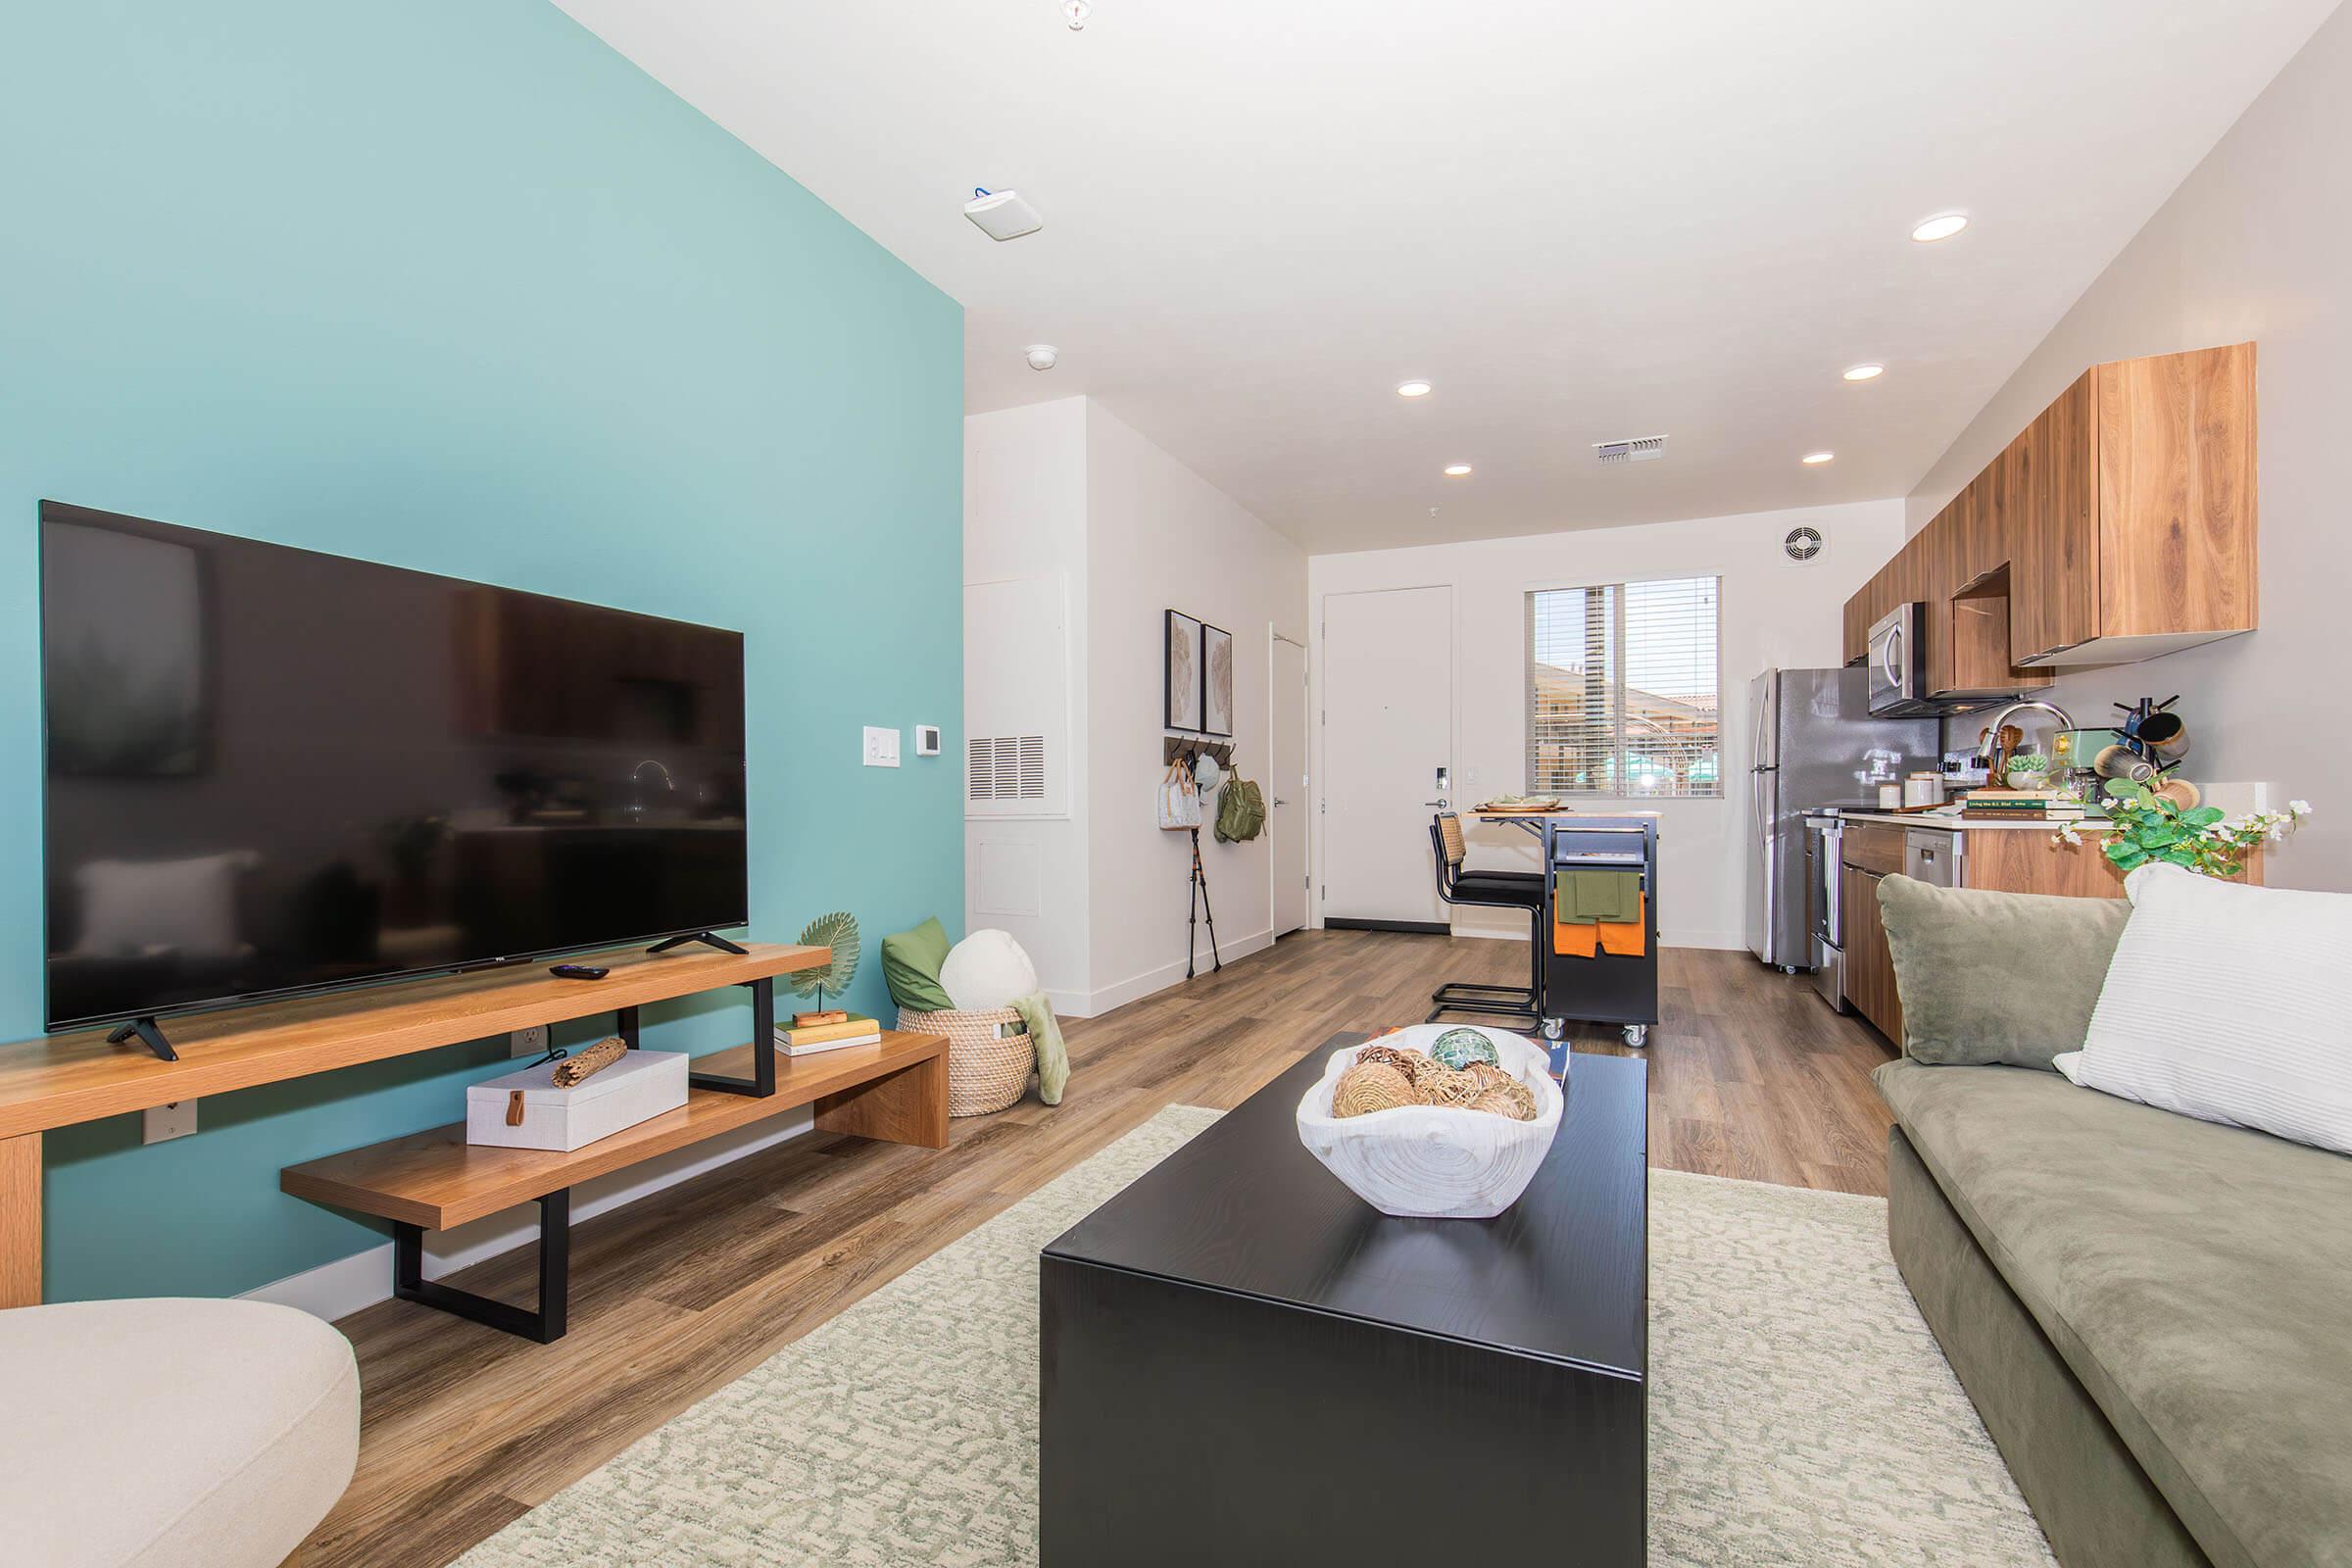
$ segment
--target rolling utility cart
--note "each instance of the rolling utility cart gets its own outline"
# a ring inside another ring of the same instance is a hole
[[[1483,821],[1509,821],[1541,839],[1545,905],[1537,929],[1542,951],[1540,1010],[1542,1033],[1550,1042],[1563,1039],[1567,1019],[1621,1025],[1628,1046],[1644,1047],[1647,1028],[1658,1021],[1657,818],[1649,814],[1589,815],[1582,812],[1478,812]],[[1639,953],[1596,951],[1590,956],[1557,952],[1552,938],[1559,874],[1583,870],[1628,871],[1639,874],[1642,892]]]

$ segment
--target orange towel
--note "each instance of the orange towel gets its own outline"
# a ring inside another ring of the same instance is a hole
[[[1640,918],[1630,922],[1600,921],[1592,928],[1596,933],[1599,948],[1608,954],[1621,956],[1642,956],[1645,952],[1646,893],[1641,895]]]
[[[1553,948],[1556,956],[1593,957],[1598,950],[1599,925],[1592,920],[1579,924],[1555,923],[1553,927]]]

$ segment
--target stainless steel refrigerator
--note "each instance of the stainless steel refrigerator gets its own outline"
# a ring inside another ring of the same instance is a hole
[[[1793,971],[1813,966],[1808,918],[1804,814],[1825,807],[1876,808],[1879,783],[1899,781],[1909,771],[1941,767],[1940,721],[1935,718],[1872,718],[1868,712],[1868,672],[1858,666],[1841,669],[1772,669],[1751,682],[1747,710],[1753,752],[1750,769],[1746,933],[1748,947],[1761,960]]]

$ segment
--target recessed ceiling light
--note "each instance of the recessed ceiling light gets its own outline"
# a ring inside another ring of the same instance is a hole
[[[1947,239],[1959,233],[1969,225],[1970,220],[1966,214],[1954,212],[1932,217],[1919,223],[1911,232],[1912,240],[1922,243],[1931,243]]]
[[[1447,477],[1457,477],[1469,475],[1473,470],[1471,466],[1467,464],[1453,464],[1446,466],[1443,471]]]
[[[1835,453],[1826,450],[1809,453],[1802,457],[1801,462],[1808,466],[1817,466],[1829,464],[1834,461]]]
[[[1425,380],[1414,379],[1402,382],[1396,389],[1397,395],[1404,398],[1417,398],[1428,395],[1433,389],[1432,384]]]
[[[1849,382],[1860,382],[1875,379],[1884,373],[1885,366],[1878,364],[1861,364],[1846,368],[1842,373],[1842,378]]]

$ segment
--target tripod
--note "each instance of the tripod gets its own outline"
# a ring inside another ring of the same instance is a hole
[[[1212,955],[1212,972],[1221,972],[1221,956],[1218,952],[1213,916],[1199,843],[1198,827],[1191,829],[1191,867],[1188,888],[1188,946],[1187,980],[1195,977],[1195,955],[1197,924],[1205,916]]]

